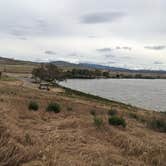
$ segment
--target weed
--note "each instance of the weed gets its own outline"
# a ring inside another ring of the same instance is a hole
[[[96,116],[96,111],[95,110],[91,110],[90,113],[92,116]]]
[[[125,129],[126,125],[126,122],[124,118],[116,116],[111,116],[111,118],[110,116],[108,120],[110,125],[119,126],[123,126]]]
[[[47,105],[46,111],[57,113],[59,113],[61,109],[59,104],[57,103],[50,103],[49,105],[48,103],[48,107]]]
[[[161,119],[153,118],[152,120],[147,123],[149,124],[147,124],[149,128],[162,132],[166,132],[166,121],[164,119],[160,118]]]
[[[97,128],[100,128],[103,124],[103,122],[102,118],[94,116],[93,121],[94,119],[94,123]]]
[[[39,106],[37,102],[35,101],[30,101],[28,108],[30,110],[32,110],[37,111],[39,108]]]

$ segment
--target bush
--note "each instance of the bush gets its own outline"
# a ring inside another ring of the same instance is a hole
[[[37,111],[39,108],[39,106],[37,102],[33,101],[32,100],[29,104],[28,108],[30,109],[28,110],[32,110]]]
[[[94,116],[94,118],[93,118],[95,126],[99,128],[103,125],[103,120],[101,118]]]
[[[166,121],[163,119],[153,119],[149,122],[148,126],[153,129],[156,130],[160,131],[161,132],[166,132]]]
[[[118,112],[116,108],[110,108],[112,109],[108,110],[108,115],[113,116],[118,114]]]
[[[61,108],[60,109],[60,105],[57,103],[52,103],[48,104],[48,105],[46,109],[46,111],[52,112],[59,113]]]
[[[119,126],[121,125],[122,126],[125,128],[126,126],[126,122],[124,118],[116,116],[112,116],[111,118],[110,116],[108,120],[110,125]]]
[[[91,110],[90,113],[92,116],[96,116],[96,111],[95,110]]]

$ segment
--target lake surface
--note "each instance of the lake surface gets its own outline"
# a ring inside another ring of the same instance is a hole
[[[70,79],[68,80],[60,83],[61,85],[66,87],[95,95],[103,97],[109,99],[140,107],[157,111],[166,111],[166,80],[158,79],[151,79],[153,80],[147,79]]]

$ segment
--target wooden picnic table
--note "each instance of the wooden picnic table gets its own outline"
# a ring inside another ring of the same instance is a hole
[[[49,83],[40,83],[39,88],[39,89],[46,90],[50,90],[49,87]]]

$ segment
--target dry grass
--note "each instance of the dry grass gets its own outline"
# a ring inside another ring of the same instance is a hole
[[[144,165],[148,166],[164,166],[166,162],[166,134],[155,131],[147,128],[145,124],[128,116],[129,112],[133,111],[132,108],[128,109],[117,105],[118,115],[122,116],[126,119],[127,123],[126,129],[119,127],[108,126],[108,111],[111,107],[111,105],[98,103],[94,101],[89,102],[85,100],[67,97],[57,90],[48,92],[22,87],[20,82],[5,82],[0,81],[0,162],[0,166],[16,166],[20,165],[27,166],[78,166],[78,165],[85,166],[109,166],[123,165],[140,166]],[[57,102],[61,104],[62,110],[60,113],[56,114],[44,111],[49,102]],[[92,110],[95,110],[98,116],[102,117],[104,125],[100,129],[96,128],[93,123],[93,116],[88,113]],[[40,105],[40,110],[33,112],[28,110],[28,104],[30,100],[36,100]],[[148,112],[140,109],[137,115],[146,118],[153,116],[160,116],[159,113]],[[69,112],[68,107],[73,107]]]
[[[9,65],[4,64],[6,65],[2,64],[0,64],[0,71],[4,71],[5,69],[5,72],[12,73],[31,73],[33,69],[37,67],[39,65],[35,64],[37,65],[30,64],[26,64],[16,65],[13,64]]]

